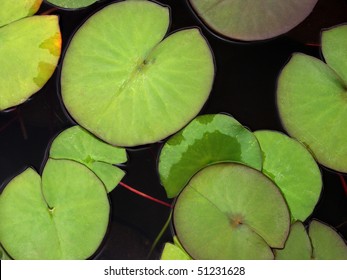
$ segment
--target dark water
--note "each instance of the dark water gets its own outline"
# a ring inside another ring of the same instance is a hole
[[[275,103],[275,91],[278,74],[293,52],[301,52],[321,58],[318,47],[305,45],[319,42],[319,30],[347,21],[347,0],[320,0],[311,16],[291,32],[283,36],[263,42],[251,43],[232,42],[216,36],[203,27],[184,0],[165,0],[157,2],[171,6],[172,18],[170,32],[192,26],[199,26],[210,44],[215,56],[217,70],[214,85],[209,99],[201,113],[213,113],[226,112],[234,116],[238,121],[252,130],[265,129],[284,131],[279,120]],[[0,114],[0,185],[4,186],[6,182],[29,165],[41,171],[41,166],[44,161],[47,147],[56,134],[74,123],[67,115],[61,105],[58,83],[59,68],[46,85],[26,103],[9,112]],[[103,244],[94,257],[100,259],[141,259],[145,258],[153,241],[163,226],[169,214],[169,208],[155,203],[118,186],[110,195],[112,214],[110,228]],[[158,143],[128,151],[129,160],[125,167],[127,174],[123,181],[133,187],[164,201],[168,201],[164,191],[159,182],[156,167],[157,154],[162,144]],[[322,168],[324,187],[322,196],[312,216],[337,228],[343,236],[347,239],[347,200],[338,175]],[[87,17],[111,1],[103,1],[86,9],[75,11],[55,11],[60,17],[64,51],[71,36]],[[163,243],[171,237],[169,229],[161,240],[152,258],[158,257]],[[43,3],[39,13],[47,10],[52,7]]]

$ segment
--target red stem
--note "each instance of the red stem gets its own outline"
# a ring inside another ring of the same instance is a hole
[[[139,191],[133,188],[122,182],[121,182],[118,184],[136,194],[153,201],[159,204],[163,205],[167,207],[172,208],[172,205],[170,204],[155,198]]]
[[[318,43],[307,43],[304,45],[309,46],[315,47],[319,47],[322,45]]]
[[[41,13],[40,15],[49,15],[59,9],[55,7],[54,7]]]
[[[343,188],[346,196],[347,196],[347,184],[345,179],[343,175],[339,174],[339,175],[341,182]]]

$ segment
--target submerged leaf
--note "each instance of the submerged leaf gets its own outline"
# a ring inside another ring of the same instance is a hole
[[[238,162],[260,170],[262,166],[262,157],[260,148],[258,142],[255,137],[251,132],[230,116],[221,114],[215,115],[205,115],[197,117],[182,130],[170,138],[163,147],[160,154],[158,167],[161,182],[165,189],[168,197],[175,197],[184,187],[193,175],[201,169],[209,165],[219,162]]]

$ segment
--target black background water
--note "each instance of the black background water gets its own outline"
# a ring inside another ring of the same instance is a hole
[[[319,47],[310,44],[319,44],[320,29],[330,27],[347,21],[347,0],[319,0],[312,14],[301,24],[289,33],[271,40],[253,43],[246,43],[231,41],[215,35],[205,28],[194,14],[185,0],[163,0],[158,2],[171,7],[171,21],[170,33],[179,29],[195,26],[199,26],[214,52],[217,69],[213,89],[209,98],[201,113],[213,113],[226,112],[234,116],[238,121],[252,130],[269,129],[283,131],[277,112],[275,101],[275,91],[278,74],[293,53],[300,52],[321,58]],[[62,130],[73,125],[73,121],[68,117],[60,102],[59,81],[59,72],[62,58],[57,70],[45,86],[27,102],[13,110],[0,113],[0,185],[5,186],[8,181],[28,166],[32,166],[39,171],[46,158],[46,150],[53,138]],[[110,227],[103,244],[92,258],[103,259],[145,259],[152,243],[167,219],[170,209],[145,199],[119,186],[110,195],[112,210]],[[129,160],[124,168],[128,174],[122,181],[137,189],[162,200],[167,201],[165,193],[159,182],[156,169],[157,159],[162,143],[155,144],[128,150]],[[338,175],[321,167],[324,183],[322,196],[312,216],[337,228],[342,235],[347,239],[347,200]],[[63,39],[63,53],[73,33],[93,13],[113,1],[101,1],[85,9],[72,11],[58,10],[52,13],[60,15],[60,23]],[[169,228],[159,243],[155,252],[150,258],[158,258],[163,242],[171,239],[171,233]],[[53,7],[43,3],[38,14],[48,10]]]

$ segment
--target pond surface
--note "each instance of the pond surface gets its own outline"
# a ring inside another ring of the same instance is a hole
[[[205,28],[193,13],[185,0],[163,0],[158,2],[171,7],[172,17],[170,32],[192,26],[199,26],[214,52],[217,71],[213,88],[209,99],[201,112],[202,114],[225,112],[230,114],[251,130],[268,129],[284,131],[279,119],[275,102],[275,91],[278,74],[293,53],[298,52],[321,58],[319,47],[319,30],[347,21],[347,0],[320,0],[311,16],[289,33],[274,39],[255,43],[232,42],[215,35]],[[24,104],[10,111],[0,113],[0,182],[2,186],[29,165],[41,171],[41,165],[46,157],[47,146],[60,131],[74,124],[62,106],[59,88],[60,65],[45,87]],[[110,195],[112,211],[109,230],[102,246],[92,258],[103,259],[145,259],[153,242],[168,218],[169,208],[137,195],[119,185]],[[149,195],[170,203],[166,197],[164,189],[160,185],[157,170],[157,157],[163,142],[128,150],[128,161],[124,167],[127,173],[123,182]],[[347,197],[338,174],[321,167],[324,184],[323,194],[312,216],[337,228],[347,240]],[[59,15],[63,39],[63,52],[76,29],[93,13],[112,1],[102,1],[85,9],[74,11],[57,10],[52,12]],[[164,242],[170,240],[171,233],[169,228],[160,241],[155,252],[150,258],[158,258]],[[43,4],[39,13],[49,10],[51,6]]]

